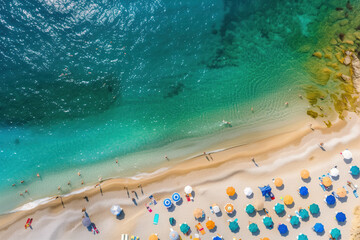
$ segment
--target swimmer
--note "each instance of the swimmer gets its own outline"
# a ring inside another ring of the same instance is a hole
[[[285,104],[287,107],[289,103],[287,102],[285,102]]]
[[[83,179],[81,182],[82,186],[84,183]]]
[[[116,164],[118,164],[118,160],[116,160]]]
[[[23,193],[20,193],[20,196],[23,196]]]
[[[70,185],[71,185],[71,182],[69,180],[67,184]]]
[[[58,190],[61,190],[61,188],[62,187],[58,186]]]
[[[299,98],[302,99],[303,99],[303,96],[299,94]]]
[[[78,176],[81,176],[81,174],[82,173],[78,172]]]
[[[28,193],[28,190],[26,188],[25,193]]]
[[[12,187],[15,187],[17,185],[13,184],[12,183]]]
[[[251,106],[251,111],[254,112],[253,106],[252,108]]]
[[[40,176],[38,172],[37,175],[38,179]]]
[[[24,180],[22,180],[21,183],[24,183]]]
[[[100,183],[102,181],[102,177],[100,177],[99,180]]]

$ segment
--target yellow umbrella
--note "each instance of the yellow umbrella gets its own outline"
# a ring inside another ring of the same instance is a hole
[[[259,211],[264,209],[264,201],[257,199],[255,200],[253,205],[256,210]]]
[[[287,194],[284,198],[284,204],[287,205],[291,205],[294,201],[292,196],[288,195]]]
[[[276,178],[274,181],[275,186],[277,187],[281,187],[283,184],[283,180],[280,178]]]
[[[152,234],[149,238],[149,240],[158,240],[158,236],[156,234]]]
[[[345,189],[342,187],[341,187],[337,189],[336,193],[339,197],[343,198],[346,197],[347,193]]]
[[[322,182],[325,187],[328,187],[332,185],[332,182],[330,178],[328,177],[324,177],[323,179],[322,177]]]
[[[232,187],[228,187],[226,191],[227,195],[232,196],[235,194],[235,189]]]
[[[234,210],[234,206],[232,204],[228,203],[225,205],[225,211],[228,213],[232,213]]]
[[[306,179],[308,179],[310,176],[310,174],[308,170],[304,169],[301,171],[301,178]]]
[[[203,215],[203,210],[198,208],[197,207],[194,211],[194,217],[197,218],[201,218]]]
[[[215,227],[215,222],[211,220],[210,220],[206,222],[206,227],[210,230],[214,229]]]

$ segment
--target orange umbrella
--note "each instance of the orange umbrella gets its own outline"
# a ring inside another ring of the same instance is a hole
[[[292,196],[288,195],[287,194],[284,198],[284,204],[287,205],[291,205],[294,201]]]
[[[149,240],[158,240],[158,236],[156,234],[152,234],[149,238]]]
[[[345,189],[342,187],[341,187],[337,189],[336,193],[339,197],[343,198],[346,197],[347,193]]]
[[[211,220],[210,220],[206,222],[206,227],[210,230],[214,229],[215,227],[215,222]]]
[[[269,238],[265,237],[265,238],[260,239],[262,240],[271,240]]]
[[[332,182],[330,178],[329,177],[325,177],[323,178],[322,179],[322,184],[326,187],[328,187],[332,185]]]
[[[198,208],[197,207],[194,211],[194,217],[197,218],[201,218],[203,215],[203,210]]]
[[[235,194],[235,189],[232,187],[228,187],[226,191],[227,195],[232,196]]]
[[[308,170],[304,169],[301,171],[301,178],[306,179],[308,179],[310,176],[310,174]]]
[[[231,204],[229,203],[225,205],[225,211],[228,213],[232,213],[234,210],[234,206]]]
[[[275,186],[277,187],[281,187],[283,184],[283,180],[280,178],[276,178],[274,181]]]

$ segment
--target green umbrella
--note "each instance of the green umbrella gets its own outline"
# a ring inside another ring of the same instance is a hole
[[[258,231],[259,229],[257,224],[253,223],[251,223],[248,227],[249,231],[252,233],[254,233]]]
[[[311,213],[311,214],[315,214],[319,213],[320,210],[318,205],[314,203],[310,205],[309,209]]]
[[[301,235],[298,235],[297,239],[300,240],[308,240],[308,239],[307,235],[303,234],[299,234]]]
[[[264,217],[263,220],[263,222],[266,227],[270,227],[273,226],[274,222],[273,224],[273,221],[271,217]]]
[[[277,203],[274,208],[275,212],[278,214],[282,213],[285,209],[284,210],[284,205],[279,203]]]
[[[249,204],[247,205],[245,211],[246,209],[246,213],[251,214],[255,211],[255,209],[253,205]]]
[[[185,234],[190,230],[189,224],[188,226],[186,223],[183,223],[180,227],[180,231]]]
[[[290,220],[291,225],[298,225],[299,223],[299,218],[296,216],[292,216]]]
[[[359,167],[355,166],[352,166],[350,170],[351,174],[354,175],[359,175],[360,171]]]
[[[333,228],[335,229],[332,229],[330,233],[332,237],[336,239],[340,237],[341,235],[341,233],[339,229],[337,228]]]
[[[229,227],[232,232],[236,231],[239,227],[238,223],[235,221],[233,221],[229,223]]]
[[[305,209],[301,209],[299,213],[300,217],[303,219],[305,219],[309,217],[309,212]]]

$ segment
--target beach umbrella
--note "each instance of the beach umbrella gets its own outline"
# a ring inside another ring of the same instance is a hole
[[[297,240],[308,240],[308,239],[307,235],[303,234],[299,234],[297,237]]]
[[[282,213],[283,211],[284,213],[285,208],[284,210],[284,205],[279,203],[277,203],[274,208],[275,212],[278,214]]]
[[[257,224],[253,223],[251,223],[248,227],[249,231],[252,233],[254,233],[258,231],[259,229]]]
[[[248,197],[252,195],[253,194],[253,190],[249,187],[246,187],[244,190],[244,194]]]
[[[266,238],[262,238],[259,240],[271,240],[269,238],[265,237]]]
[[[263,210],[264,208],[264,201],[257,199],[254,201],[253,207],[254,206],[257,211]]]
[[[360,171],[359,167],[356,166],[352,166],[350,169],[351,174],[355,176],[358,175],[359,175]]]
[[[302,186],[301,188],[300,186],[299,192],[301,196],[307,196],[309,192],[308,193],[308,188],[304,186]]]
[[[156,234],[152,234],[151,236],[150,234],[149,240],[158,240],[158,236]]]
[[[299,214],[302,219],[307,219],[309,216],[309,212],[305,209],[300,209]]]
[[[292,216],[290,220],[291,225],[294,225],[292,226],[297,225],[300,223],[300,222],[298,217],[296,216]]]
[[[82,224],[86,227],[88,227],[92,224],[90,218],[88,217],[84,217],[82,220]]]
[[[245,209],[246,213],[251,214],[255,211],[255,209],[253,205],[249,204],[248,204]]]
[[[214,204],[213,203],[212,208],[215,214],[220,212],[220,209],[218,205]]]
[[[284,198],[284,204],[287,205],[291,205],[294,201],[292,196],[290,195],[286,195]]]
[[[338,212],[336,215],[336,220],[339,222],[345,222],[346,220],[346,215],[342,212]]]
[[[232,187],[228,187],[226,190],[226,192],[228,196],[232,196],[235,195],[235,189]]]
[[[341,153],[345,160],[346,159],[352,159],[352,153],[347,149],[345,150]]]
[[[188,226],[186,223],[183,223],[180,227],[180,231],[185,234],[190,230],[189,224]]]
[[[229,223],[229,229],[233,232],[235,232],[239,227],[238,223],[236,222],[238,221],[233,221]]]
[[[332,168],[330,171],[330,175],[333,177],[335,177],[339,176],[339,170],[336,168]]]
[[[213,240],[222,240],[222,238],[218,236],[216,236],[211,239]]]
[[[174,194],[173,192],[172,199],[174,202],[179,202],[181,198],[180,194],[176,192]]]
[[[112,214],[117,216],[118,215],[121,213],[122,209],[119,205],[113,205],[110,210]]]
[[[164,199],[163,203],[165,207],[170,208],[172,205],[171,199],[167,198],[165,199]]]
[[[333,195],[328,195],[325,200],[328,205],[332,205],[335,204],[336,199],[335,198]]]
[[[234,210],[234,206],[232,204],[228,203],[225,205],[225,211],[228,213],[232,213]]]
[[[195,218],[197,219],[202,217],[203,215],[203,210],[199,208],[196,208],[193,213]]]
[[[214,229],[215,227],[215,222],[211,220],[210,220],[206,222],[206,227],[210,230]]]
[[[170,240],[180,240],[180,238],[179,234],[175,231],[171,231],[169,235]]]
[[[342,187],[341,187],[337,189],[336,194],[341,198],[342,198],[346,197],[347,193],[347,191]]]
[[[328,187],[332,185],[332,182],[330,178],[328,177],[323,177],[322,180],[322,184],[326,187]]]
[[[314,203],[309,206],[309,211],[310,209],[311,214],[315,214],[319,213],[320,210],[318,205]]]
[[[264,217],[263,220],[264,225],[267,227],[272,227],[274,223],[273,222],[272,218],[270,217]]]
[[[335,228],[331,230],[330,233],[330,234],[333,238],[338,239],[341,235],[341,233],[339,229],[337,228]]]
[[[280,178],[275,178],[274,183],[276,187],[281,187],[283,184],[283,180]]]
[[[187,186],[184,188],[184,192],[187,194],[191,194],[193,190],[191,186]]]
[[[300,174],[302,179],[308,179],[310,176],[310,174],[308,170],[304,169],[303,169]]]
[[[313,229],[316,233],[320,233],[324,232],[324,228],[323,224],[319,223],[316,223],[313,228]]]
[[[269,197],[270,194],[272,189],[271,188],[269,185],[262,187],[259,187],[260,191],[261,189],[262,195],[262,196]]]
[[[284,224],[280,224],[278,227],[278,232],[279,230],[280,234],[284,234],[288,232],[288,229],[286,225]]]

